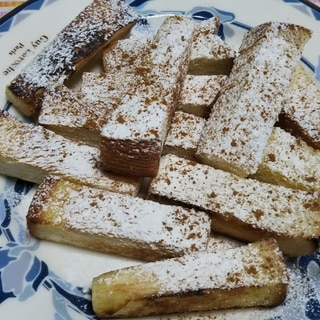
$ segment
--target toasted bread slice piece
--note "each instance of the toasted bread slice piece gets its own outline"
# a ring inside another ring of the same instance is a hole
[[[149,191],[151,199],[163,198],[208,212],[212,218],[212,230],[243,241],[254,241],[269,237],[275,238],[279,243],[281,249],[287,256],[297,256],[304,255],[314,252],[317,248],[317,239],[320,234],[320,201],[319,192],[309,193],[304,191],[287,188],[240,177],[236,175],[172,155],[162,157],[157,177],[152,180]]]
[[[128,73],[132,72],[136,72],[144,67],[146,62],[145,57],[150,53],[152,42],[152,36],[142,35],[144,36],[134,36],[126,39],[122,39],[112,43],[111,45],[107,46],[103,53],[102,61],[105,72],[116,72],[120,73],[124,72]]]
[[[243,39],[238,55],[234,61],[233,68],[223,87],[207,122],[197,152],[199,159],[203,162],[217,168],[245,177],[256,172],[263,157],[263,153],[275,123],[281,110],[283,102],[290,84],[291,76],[300,58],[304,45],[311,36],[311,31],[303,27],[291,24],[270,22],[258,26],[250,30]]]
[[[91,101],[84,98],[81,92],[75,92],[63,85],[58,85],[45,91],[44,93],[42,105],[38,119],[38,123],[46,128],[51,130],[69,139],[82,143],[97,147],[99,146],[101,127],[106,123],[108,115],[113,111],[114,105],[105,103],[98,99]],[[105,91],[109,88],[105,87]]]
[[[131,85],[136,81],[137,77],[134,73],[104,73],[84,72],[82,75],[81,92],[75,92],[63,85],[58,85],[45,91],[41,108],[38,119],[38,123],[66,137],[92,146],[99,147],[101,129],[107,122],[110,115],[122,102],[125,96],[129,94],[134,94],[135,88]]]
[[[129,94],[124,102],[115,109],[102,129],[100,147],[102,164],[103,168],[112,172],[138,176],[151,177],[156,174],[164,142],[180,92],[181,86],[186,73],[194,28],[194,22],[183,16],[171,16],[166,19],[160,27],[153,39],[151,52],[145,58],[145,65],[149,65],[149,72],[137,75],[137,82],[130,84],[136,89],[134,94]]]
[[[312,148],[320,149],[320,83],[300,64],[299,64],[293,76],[289,92],[286,100],[284,104],[280,119],[281,126],[285,129],[289,131],[294,135],[300,137],[308,143]]]
[[[163,154],[167,154],[171,153],[184,158],[192,160],[196,160],[195,155],[202,131],[205,125],[205,119],[191,114],[180,111],[176,111],[173,118],[171,122],[170,128],[167,135],[163,150]]]
[[[320,191],[320,151],[312,148],[300,139],[296,138],[289,133],[278,127],[275,127],[269,140],[265,150],[263,160],[259,167],[257,172],[253,177],[259,180],[292,188],[309,191]]]
[[[27,217],[28,228],[31,234],[38,238],[72,245],[142,260],[152,261],[172,257],[180,256],[187,253],[206,250],[210,232],[210,223],[207,214],[191,209],[186,209],[177,206],[163,205],[156,202],[145,200],[141,198],[107,191],[77,184],[53,177],[48,177],[39,186],[30,205]]]
[[[205,75],[201,76],[193,75],[187,75],[184,81],[181,91],[178,105],[177,106],[177,110],[182,110],[182,111],[206,118],[207,118],[210,112],[211,108],[215,101],[222,86],[225,81],[227,76],[223,75]]]
[[[138,19],[138,17],[134,10],[124,1],[118,0],[105,1],[101,0],[94,0],[72,21],[59,33],[51,43],[36,56],[33,60],[8,86],[6,92],[8,100],[25,115],[30,116],[37,114],[41,107],[43,95],[43,90],[56,80],[61,84],[68,79],[88,61],[101,49],[110,42],[122,37],[129,32]]]
[[[81,183],[99,188],[121,193],[126,193],[134,195],[138,193],[140,186],[140,179],[128,178],[104,172],[100,169],[100,156],[98,148],[82,145],[61,136],[39,125],[29,124],[20,121],[7,114],[0,113],[0,131],[1,135],[0,144],[0,174],[14,177],[36,183],[41,183],[44,178],[49,174],[56,175],[77,183]]]
[[[217,35],[221,23],[217,16],[213,16],[212,18],[203,21],[198,25],[194,35],[188,72],[189,74],[196,75],[214,75],[223,74],[227,75],[230,73],[233,63],[233,61],[237,54],[235,50],[233,49]]]
[[[282,185],[286,187],[308,191],[320,191],[320,174],[319,170],[320,164],[320,155],[319,150],[313,149],[300,139],[293,136],[289,133],[278,127],[274,127],[272,133],[265,150],[263,159],[258,168],[257,173],[251,176],[252,178],[277,185]],[[177,111],[172,121],[164,147],[163,154],[171,153],[184,158],[197,161],[195,154],[200,138],[203,129],[205,125],[205,119]]]
[[[275,241],[269,240],[214,253],[205,252],[129,267],[108,272],[94,278],[92,284],[92,295],[93,309],[98,318],[122,318],[182,312],[201,311],[231,308],[243,308],[257,306],[275,306],[280,304],[285,300],[288,283],[288,274],[282,256]]]

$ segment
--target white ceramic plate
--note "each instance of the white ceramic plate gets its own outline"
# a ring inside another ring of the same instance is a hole
[[[30,237],[26,228],[25,216],[36,187],[29,183],[5,177],[0,177],[0,319],[10,320],[25,319],[95,319],[90,302],[90,284],[93,276],[112,269],[139,263],[135,261],[97,253],[62,245],[36,240]],[[252,26],[271,20],[298,23],[313,30],[313,36],[305,48],[303,59],[320,80],[320,13],[314,9],[297,0],[175,0],[132,0],[127,2],[143,16],[161,16],[174,13],[186,15],[194,19],[204,19],[217,14],[223,23],[221,34],[235,49],[239,46],[244,32]],[[4,93],[5,86],[21,69],[36,54],[79,12],[91,1],[88,0],[35,0],[30,2],[18,12],[0,20],[1,71],[0,76],[0,108],[15,112],[7,102]],[[310,256],[289,260],[288,264],[292,280],[289,289],[288,298],[282,306],[270,309],[238,310],[169,317],[172,319],[273,319],[282,320],[320,319],[320,254],[318,252]]]

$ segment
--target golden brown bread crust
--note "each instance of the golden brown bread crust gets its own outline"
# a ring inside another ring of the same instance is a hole
[[[139,265],[109,272],[93,278],[92,293],[93,309],[99,318],[121,318],[182,312],[199,311],[232,308],[243,308],[257,306],[273,306],[281,304],[285,300],[288,281],[288,276],[282,256],[274,240],[259,242],[245,246],[224,250],[214,253],[205,252],[197,254],[184,256],[177,259],[169,259],[143,265]]]
[[[8,86],[6,92],[8,100],[25,115],[30,116],[35,115],[41,107],[44,89],[56,80],[60,83],[68,79],[88,61],[103,47],[109,42],[122,37],[129,32],[137,20],[138,16],[124,1],[120,0],[102,1],[104,0],[94,0],[91,4],[86,7],[81,13],[60,32],[51,43],[36,56],[33,60]]]
[[[207,246],[210,230],[210,222],[208,216],[204,213],[175,206],[168,206],[134,197],[76,184],[67,181],[56,177],[47,177],[39,186],[30,205],[27,216],[27,224],[31,235],[38,238],[100,251],[142,260],[152,261],[181,255],[192,252],[205,251]]]

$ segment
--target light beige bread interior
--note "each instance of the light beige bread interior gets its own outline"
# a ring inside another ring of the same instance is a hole
[[[280,115],[280,120],[281,126],[295,135],[301,138],[314,148],[320,149],[320,86],[318,82],[310,72],[301,64],[299,64],[293,75],[293,77],[286,101],[283,105],[283,109]]]
[[[177,110],[181,110],[188,113],[207,118],[210,112],[211,108],[215,101],[227,77],[226,75],[191,75],[187,74],[185,78],[182,86],[178,104],[177,106]]]
[[[212,18],[203,21],[198,25],[193,38],[193,42],[192,46],[188,73],[194,75],[214,75],[223,74],[227,75],[230,73],[233,63],[233,61],[237,54],[235,50],[230,47],[226,42],[221,39],[218,35],[219,28],[221,23],[217,16],[213,16]]]
[[[242,178],[236,175],[172,155],[165,155],[161,160],[158,175],[152,180],[149,190],[149,199],[169,199],[174,203],[178,203],[204,211],[210,214],[212,221],[212,230],[225,235],[244,241],[252,242],[268,237],[276,238],[283,253],[289,256],[307,255],[317,250],[317,239],[320,234],[320,203],[319,192],[309,193],[304,191],[291,189],[261,182],[252,179]]]
[[[144,64],[149,66],[146,73],[137,73],[137,80],[132,84],[136,89],[134,94],[129,93],[126,97],[110,116],[101,131],[100,149],[102,166],[106,170],[122,174],[151,177],[156,174],[164,142],[180,92],[181,86],[186,73],[194,27],[194,22],[185,17],[179,16],[167,17],[153,38],[150,53],[145,57]]]
[[[180,111],[176,111],[174,115],[167,135],[162,154],[167,154],[172,153],[184,158],[197,161],[195,155],[200,137],[205,124],[205,119],[201,117],[195,115]]]
[[[244,177],[256,172],[263,156],[263,152],[282,107],[286,92],[289,87],[292,74],[300,58],[305,44],[311,36],[311,31],[303,27],[291,24],[270,22],[258,26],[247,32],[240,46],[239,55],[235,58],[231,74],[227,79],[211,112],[198,147],[197,155],[201,161],[212,166]]]
[[[99,149],[94,147],[83,145],[65,138],[41,126],[30,123],[24,123],[7,114],[0,113],[0,131],[1,135],[0,144],[0,174],[15,177],[24,180],[36,183],[41,183],[44,178],[50,174],[59,176],[71,181],[101,188],[120,193],[137,194],[139,190],[141,182],[139,178],[129,178],[108,173],[102,171],[100,165]]]
[[[320,191],[320,151],[312,148],[302,140],[293,136],[289,133],[278,127],[275,127],[269,140],[265,150],[263,160],[259,165],[258,170],[253,177],[256,179],[278,185],[282,185],[291,188],[309,191]]]
[[[31,116],[36,115],[41,108],[43,90],[57,80],[61,84],[67,80],[109,42],[121,38],[128,33],[138,19],[138,15],[125,1],[119,0],[112,0],[108,1],[98,0],[93,0],[90,4],[61,31],[46,48],[44,48],[8,86],[6,92],[8,100],[23,114],[27,116]]]
[[[288,276],[282,255],[275,241],[267,240],[227,250],[222,250],[215,253],[204,252],[125,268],[112,271],[95,277],[92,284],[92,296],[93,308],[98,318],[124,318],[181,312],[199,311],[232,308],[243,308],[257,306],[269,307],[279,305],[284,301],[288,284]]]
[[[207,214],[190,209],[186,209],[177,206],[165,205],[135,197],[76,184],[56,177],[47,177],[39,186],[28,210],[27,223],[29,231],[34,237],[57,242],[113,254],[150,261],[179,256],[188,253],[206,250],[210,232],[210,222]]]

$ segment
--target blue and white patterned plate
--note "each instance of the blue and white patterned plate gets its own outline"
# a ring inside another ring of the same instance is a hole
[[[25,319],[45,319],[66,320],[95,319],[90,300],[90,284],[93,276],[115,268],[136,264],[137,261],[101,254],[72,247],[37,240],[30,237],[26,228],[25,216],[36,187],[30,183],[0,176],[0,319],[10,320]],[[320,14],[315,8],[297,0],[174,0],[127,0],[142,16],[151,17],[154,22],[162,16],[174,13],[186,15],[195,20],[205,19],[217,14],[223,23],[221,34],[235,49],[239,46],[243,33],[251,27],[269,20],[291,22],[303,25],[313,30],[313,37],[306,46],[303,59],[307,66],[314,72],[316,77],[320,80]],[[6,101],[4,93],[5,86],[37,52],[38,52],[91,0],[34,0],[28,2],[22,9],[0,21],[1,72],[0,77],[0,108],[15,112]],[[173,316],[169,319],[238,319],[285,320],[320,319],[320,251],[310,256],[287,260],[291,278],[287,301],[282,306],[270,309],[257,309],[214,312],[192,315]]]

